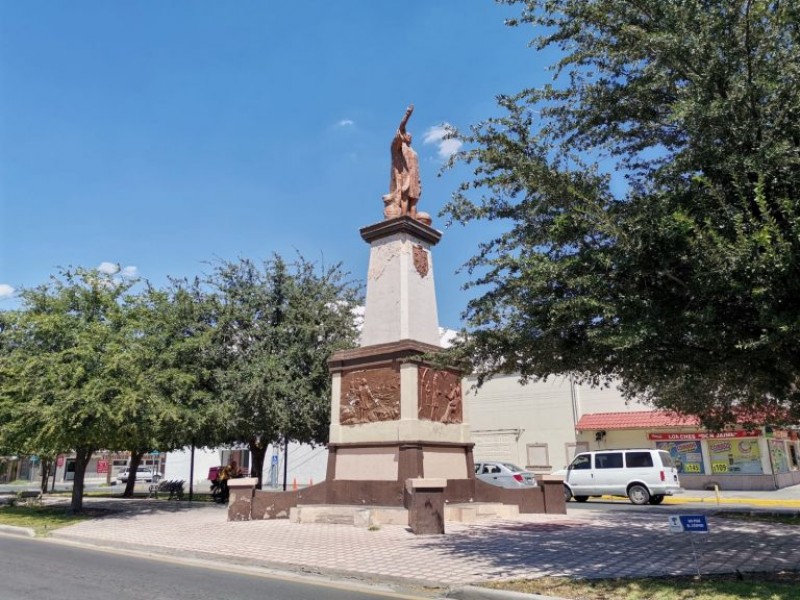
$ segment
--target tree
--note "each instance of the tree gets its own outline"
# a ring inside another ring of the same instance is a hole
[[[227,415],[225,422],[220,424],[230,442],[247,444],[252,456],[252,470],[261,486],[265,454],[269,444],[288,439],[312,443],[325,441],[328,427],[330,382],[326,361],[334,351],[353,345],[357,334],[353,312],[359,298],[357,290],[347,283],[339,265],[321,269],[299,256],[295,264],[288,264],[278,255],[260,266],[247,259],[217,263],[208,281],[216,304],[215,357],[218,390]]]
[[[523,379],[566,373],[595,384],[621,379],[624,392],[665,408],[701,416],[708,425],[718,427],[737,419],[764,421],[800,418],[800,314],[796,309],[800,274],[800,3],[759,0],[593,0],[507,0],[506,4],[523,4],[521,15],[509,24],[541,27],[535,48],[557,47],[562,53],[552,85],[498,98],[505,115],[482,122],[461,136],[468,148],[454,159],[473,166],[474,177],[462,185],[444,211],[453,221],[502,220],[511,228],[481,245],[479,253],[466,265],[473,276],[470,286],[481,291],[467,306],[468,340],[454,354],[474,364],[481,381],[492,374],[518,372]]]
[[[129,473],[135,473],[145,453],[155,450],[168,451],[194,444],[209,445],[216,443],[214,423],[221,419],[214,389],[213,367],[208,354],[213,328],[209,310],[197,288],[199,284],[174,280],[169,287],[163,290],[147,285],[141,293],[126,299],[130,310],[124,327],[130,350],[116,363],[118,379],[127,381],[126,392],[121,398],[119,413],[121,448],[130,451]],[[129,477],[123,496],[132,496],[136,477]]]
[[[4,425],[0,433],[0,446],[16,448],[18,452],[52,458],[58,453],[74,450],[76,457],[71,507],[76,513],[81,510],[86,466],[96,449],[117,447],[120,440],[119,402],[125,393],[125,382],[118,378],[117,362],[125,355],[124,321],[126,312],[121,299],[133,283],[93,270],[76,269],[62,271],[47,284],[20,292],[24,310],[5,314],[2,335],[3,360],[0,369],[0,420]]]

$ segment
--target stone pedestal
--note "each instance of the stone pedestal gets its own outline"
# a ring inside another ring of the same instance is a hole
[[[332,404],[327,482],[350,482],[335,487],[338,500],[348,487],[369,495],[373,499],[383,496],[395,504],[408,478],[437,478],[466,481],[474,478],[469,426],[464,414],[460,372],[434,368],[425,357],[441,350],[430,248],[439,241],[441,233],[410,217],[398,217],[361,229],[362,238],[370,244],[370,261],[367,285],[365,317],[360,348],[336,353],[328,362],[332,377]]]
[[[252,502],[257,482],[257,478],[237,478],[228,480],[229,497],[228,512],[228,521],[237,521],[250,520],[252,512]]]
[[[414,535],[441,535],[445,533],[445,512],[444,493],[447,483],[446,479],[417,478],[407,480],[406,486],[408,501],[408,524]]]
[[[370,244],[370,252],[364,322],[361,335],[361,346],[366,347],[406,340],[439,346],[439,330],[434,281],[431,249],[441,238],[440,232],[409,217],[399,217],[362,228],[360,232],[363,239]]]

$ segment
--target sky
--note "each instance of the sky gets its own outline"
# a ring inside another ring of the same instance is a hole
[[[161,287],[173,277],[202,275],[214,259],[268,259],[274,252],[290,259],[296,252],[327,265],[338,263],[356,280],[365,281],[369,249],[358,230],[383,219],[381,197],[389,188],[390,141],[409,102],[416,106],[408,126],[419,154],[423,190],[418,209],[429,212],[444,236],[432,252],[440,325],[458,329],[467,298],[461,288],[469,276],[457,271],[498,228],[492,224],[448,227],[438,213],[469,172],[463,167],[439,174],[444,161],[455,148],[436,135],[443,122],[462,128],[502,113],[494,97],[549,81],[548,65],[554,58],[527,47],[535,32],[530,28],[508,28],[503,21],[520,11],[488,0],[308,0],[304,2],[141,0],[136,2],[0,0],[0,311],[19,307],[18,290],[44,283],[61,267],[122,268],[127,276],[142,277]]]

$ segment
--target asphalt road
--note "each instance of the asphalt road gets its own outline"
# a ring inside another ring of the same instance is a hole
[[[239,573],[234,567],[204,568],[200,566],[183,564],[162,558],[151,559],[93,550],[46,541],[0,535],[0,599],[9,600],[114,600],[166,599],[171,600],[374,600],[390,598],[415,598],[407,595],[387,592],[366,593],[346,586],[323,583],[319,585],[285,578]]]

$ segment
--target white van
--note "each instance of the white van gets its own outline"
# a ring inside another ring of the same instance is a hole
[[[581,453],[576,456],[565,472],[557,473],[565,475],[564,490],[566,502],[571,498],[583,503],[590,497],[606,495],[627,496],[633,504],[642,505],[649,503],[655,505],[661,503],[665,496],[681,491],[677,470],[669,453],[662,450],[650,449],[625,449],[590,451]]]

